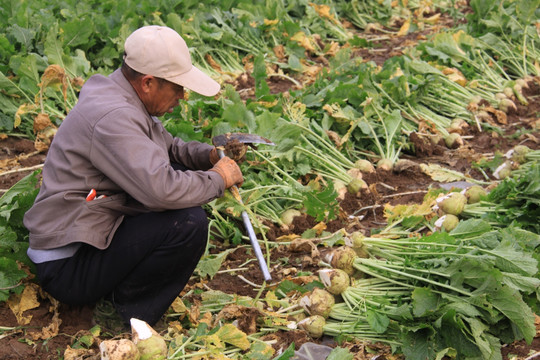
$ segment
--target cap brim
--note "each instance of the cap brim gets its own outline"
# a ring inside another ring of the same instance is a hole
[[[190,90],[205,96],[211,96],[216,95],[219,91],[221,87],[219,83],[214,80],[203,72],[194,66],[192,66],[191,70],[180,75],[173,77],[166,78],[167,80],[180,85]]]

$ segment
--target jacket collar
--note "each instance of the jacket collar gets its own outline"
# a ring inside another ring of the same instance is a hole
[[[148,115],[148,117],[153,118],[147,111],[143,103],[138,96],[135,90],[123,74],[120,69],[116,69],[113,73],[109,75],[109,78],[119,85],[121,87],[128,102],[139,107],[142,111]]]

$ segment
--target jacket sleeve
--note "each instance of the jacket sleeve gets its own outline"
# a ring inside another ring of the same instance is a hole
[[[163,134],[167,142],[171,161],[181,164],[190,169],[203,170],[211,169],[213,165],[210,161],[210,152],[214,147],[211,145],[195,141],[185,142],[181,138],[174,137],[163,128]],[[157,124],[161,126],[161,122]],[[156,119],[155,121],[160,121]]]
[[[121,108],[113,111],[99,121],[93,129],[90,157],[92,164],[127,193],[150,209],[155,210],[177,209],[203,205],[223,195],[225,182],[217,172],[197,170],[177,171],[171,167],[170,153],[176,153],[172,160],[180,162],[188,167],[199,168],[203,167],[200,158],[204,152],[209,152],[208,145],[200,146],[194,143],[171,143],[171,136],[160,123],[153,121],[143,114],[134,112],[127,108]]]

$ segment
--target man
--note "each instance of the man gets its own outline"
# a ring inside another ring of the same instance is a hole
[[[182,37],[169,27],[147,26],[134,31],[126,40],[122,67],[107,77],[100,75],[91,76],[81,90],[78,102],[58,129],[43,168],[43,183],[34,205],[25,215],[24,222],[30,232],[28,256],[35,263],[42,288],[61,302],[73,305],[91,304],[104,297],[110,298],[126,325],[133,316],[155,325],[187,283],[206,247],[208,228],[207,216],[201,206],[222,195],[225,189],[243,182],[241,171],[233,159],[226,157],[220,159],[214,146],[197,142],[184,142],[168,133],[157,118],[173,110],[184,96],[184,87],[206,96],[216,95],[220,85],[192,65],[188,49]]]

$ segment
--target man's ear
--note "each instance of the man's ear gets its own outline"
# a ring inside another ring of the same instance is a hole
[[[156,80],[154,76],[150,75],[145,75],[140,78],[140,84],[141,90],[145,93],[147,93],[151,91],[156,84]]]

